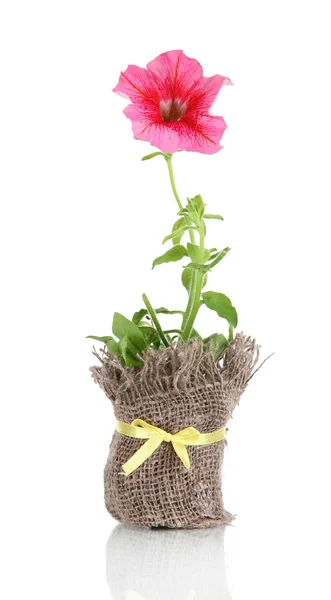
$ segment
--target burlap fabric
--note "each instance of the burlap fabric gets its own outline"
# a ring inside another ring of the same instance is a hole
[[[139,369],[123,367],[115,356],[105,354],[100,357],[101,366],[91,367],[92,375],[113,404],[116,419],[129,423],[138,418],[173,434],[191,425],[203,433],[209,433],[226,425],[250,378],[258,358],[258,347],[254,339],[238,333],[220,361],[214,361],[212,350],[205,351],[200,341],[195,338],[185,345],[160,350],[148,349],[144,355],[144,366]],[[124,475],[121,467],[145,441],[127,437],[115,431],[110,446],[109,454],[104,473],[106,507],[112,516],[121,522],[146,527],[178,527],[201,528],[228,522],[234,517],[224,509],[221,485],[221,470],[225,440],[205,446],[187,446],[191,465],[189,470],[185,468],[169,443],[162,443],[150,458],[128,477]]]

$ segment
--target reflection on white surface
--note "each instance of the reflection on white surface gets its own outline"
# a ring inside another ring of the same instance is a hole
[[[107,543],[107,577],[112,600],[173,600],[230,600],[226,576],[224,550],[224,527],[201,530],[156,530],[142,529],[119,524],[112,532]]]

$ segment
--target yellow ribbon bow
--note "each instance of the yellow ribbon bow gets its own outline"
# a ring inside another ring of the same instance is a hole
[[[132,438],[141,439],[147,439],[148,441],[140,447],[126,463],[122,467],[125,475],[129,475],[145,462],[163,442],[171,442],[176,453],[186,468],[190,469],[190,462],[186,446],[191,445],[195,446],[200,445],[205,445],[220,441],[225,438],[226,428],[223,427],[211,433],[201,434],[198,430],[193,427],[189,427],[182,430],[175,434],[168,433],[164,430],[148,423],[141,419],[135,419],[131,425],[121,421],[117,421],[116,428],[119,433]]]

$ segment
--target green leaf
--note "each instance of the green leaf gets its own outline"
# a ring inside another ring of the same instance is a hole
[[[220,356],[228,344],[228,340],[226,338],[223,334],[220,334],[213,338],[213,344],[215,348],[215,356],[216,358]]]
[[[132,318],[132,322],[135,324],[138,324],[144,316],[145,317],[148,313],[147,309],[140,309],[139,311],[135,312]]]
[[[191,332],[189,337],[191,338],[195,337],[193,338],[199,338],[197,339],[202,340],[202,336],[200,335],[196,329],[192,328]]]
[[[185,247],[181,245],[176,245],[171,248],[165,253],[161,256],[155,259],[153,262],[152,268],[156,267],[155,266],[163,263],[174,262],[181,260],[184,256],[187,256],[187,251]]]
[[[214,333],[203,340],[205,350],[209,347],[210,343],[215,350],[214,354],[215,358],[218,358],[228,344],[229,342],[223,334]]]
[[[120,313],[114,312],[112,330],[115,336],[120,340],[126,336],[136,352],[145,350],[147,346],[143,335],[139,329],[135,324]]]
[[[190,288],[191,282],[193,275],[193,269],[189,267],[185,267],[182,273],[181,279],[183,285],[189,294]],[[203,277],[202,286],[203,287],[206,285],[207,281],[207,273],[205,273]]]
[[[185,226],[172,233],[168,235],[163,239],[162,244],[171,239],[176,246],[180,241],[185,231],[192,230],[197,230],[197,228],[193,226]]]
[[[218,333],[213,333],[215,334],[212,334],[203,339],[203,343],[206,344],[211,340],[219,335]]]
[[[208,249],[204,249],[202,254],[199,246],[190,242],[187,243],[187,248],[188,254],[192,261],[194,261],[198,263],[205,263],[210,257],[210,252]]]
[[[196,195],[195,197],[188,199],[188,205],[189,209],[193,209],[203,215],[205,206],[206,206],[202,199],[201,195]]]
[[[114,339],[112,336],[96,336],[91,335],[87,336],[87,339],[93,339],[104,343],[105,344],[110,341]]]
[[[145,339],[148,346],[149,346],[156,341],[160,339],[160,337],[158,333],[155,328],[147,325],[145,326],[139,326],[139,328],[143,335]]]
[[[230,247],[227,247],[222,250],[223,251],[218,252],[215,256],[212,257],[214,260],[213,259],[211,263],[209,263],[209,267],[212,268],[217,264],[227,255],[230,250]]]
[[[184,268],[199,271],[206,273],[209,271],[210,271],[210,265],[206,264],[206,265],[194,262],[193,262],[186,264]]]
[[[142,298],[151,318],[154,325],[163,343],[166,347],[169,345],[166,337],[159,322],[154,309],[151,304],[146,294],[142,294]]]
[[[218,219],[223,221],[224,220],[222,216],[217,214],[204,214],[204,218],[207,219]]]
[[[161,152],[156,152],[149,154],[145,156],[140,160],[144,161],[149,160],[157,156],[163,156],[165,155]]]
[[[121,353],[118,347],[118,344],[115,339],[111,336],[87,336],[88,338],[95,339],[95,340],[103,342],[106,346],[108,352],[115,355],[121,355]]]
[[[204,215],[204,211],[205,205],[201,196],[202,195],[198,195],[193,198],[188,198],[187,210],[191,220],[198,226],[199,226]]]
[[[183,217],[179,218],[174,224],[172,228],[172,233],[176,234],[176,231],[178,235],[172,238],[173,244],[175,245],[180,244],[180,243],[183,233],[178,233],[179,230],[186,226],[186,219]]]
[[[233,307],[231,302],[229,298],[223,294],[217,292],[210,291],[202,293],[203,303],[210,309],[216,311],[219,316],[227,320],[229,324],[236,328],[238,320],[236,309]]]
[[[155,313],[160,314],[171,314],[169,315],[176,314],[184,314],[184,311],[178,310],[170,310],[164,307],[159,307],[161,308],[155,309]]]
[[[188,216],[186,215],[188,215],[188,211],[187,208],[183,208],[179,210],[177,214],[180,215]]]
[[[117,342],[113,339],[106,343],[107,350],[109,353],[120,356],[121,354],[121,352]]]
[[[141,367],[143,363],[135,354],[135,350],[130,341],[127,333],[119,340],[118,346],[125,364],[130,367]]]

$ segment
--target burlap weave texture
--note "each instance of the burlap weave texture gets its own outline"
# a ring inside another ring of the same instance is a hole
[[[195,338],[185,345],[158,350],[150,349],[144,354],[144,366],[140,369],[132,369],[122,366],[117,358],[106,353],[99,357],[102,365],[91,367],[92,375],[111,401],[117,419],[129,423],[138,418],[173,434],[191,425],[203,433],[209,433],[226,425],[252,374],[258,358],[258,347],[254,339],[238,333],[221,361],[214,361],[212,350],[205,351],[200,341]],[[224,440],[205,446],[187,446],[191,465],[187,470],[169,443],[162,443],[152,456],[135,471],[128,476],[123,475],[122,466],[145,441],[127,437],[115,431],[110,445],[109,454],[104,473],[106,507],[112,516],[121,522],[147,527],[184,527],[201,528],[232,521],[232,515],[224,509],[221,485],[221,471],[225,444]]]

